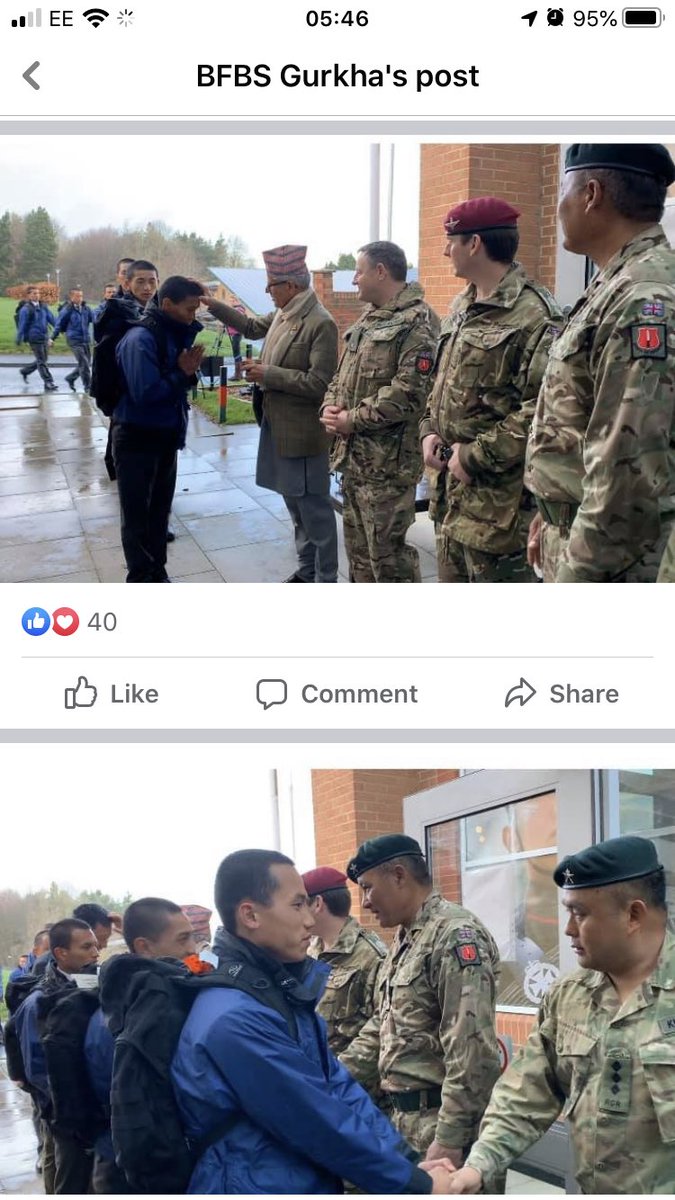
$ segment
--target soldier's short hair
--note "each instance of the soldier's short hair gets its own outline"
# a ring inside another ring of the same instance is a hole
[[[80,919],[74,918],[65,918],[55,923],[51,928],[49,932],[49,938],[50,950],[53,952],[56,948],[70,949],[72,941],[73,934],[78,930],[92,931],[88,923]]]
[[[406,282],[408,269],[406,255],[402,248],[393,242],[385,241],[374,241],[359,248],[358,253],[367,255],[373,265],[382,264],[395,282]]]
[[[379,869],[389,874],[397,866],[402,866],[407,870],[415,882],[421,884],[427,884],[431,883],[431,879],[426,860],[420,855],[402,855],[381,865]]]
[[[664,869],[660,868],[650,874],[613,885],[612,890],[617,900],[618,905],[622,908],[626,907],[635,899],[643,900],[648,907],[658,909],[667,912],[666,891],[666,881]]]
[[[576,172],[579,187],[586,186],[591,179],[597,180],[602,186],[612,205],[618,214],[629,220],[657,223],[661,221],[664,211],[667,192],[667,186],[664,181],[649,175],[627,170],[616,170],[604,169],[583,169]]]
[[[343,918],[349,916],[351,909],[351,894],[347,888],[341,889],[337,889],[333,888],[323,893],[317,893],[322,896],[329,913],[333,916]]]
[[[509,265],[514,261],[519,245],[519,232],[517,228],[502,228],[504,229],[485,230],[476,235],[472,234],[461,234],[462,243],[466,244],[473,236],[479,236],[489,259],[496,262]]]
[[[217,872],[214,891],[215,904],[224,927],[230,934],[236,934],[236,917],[238,906],[246,899],[268,907],[279,884],[269,870],[274,865],[294,865],[291,859],[279,852],[260,849],[246,849],[232,853],[221,862]]]

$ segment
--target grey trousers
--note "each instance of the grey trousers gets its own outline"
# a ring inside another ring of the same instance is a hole
[[[36,370],[39,372],[40,376],[45,384],[53,384],[54,380],[47,364],[48,352],[48,344],[45,340],[40,342],[31,342],[30,345],[31,350],[35,356],[35,360],[29,367],[21,368],[22,375],[26,378]]]
[[[329,495],[306,494],[298,497],[284,496],[284,501],[293,521],[296,551],[298,556],[297,573],[304,582],[337,582],[338,563],[336,518]]]
[[[66,381],[74,383],[79,374],[85,390],[88,392],[91,381],[91,348],[89,343],[76,343],[69,340],[68,344],[76,360],[76,366],[69,373],[66,377]]]

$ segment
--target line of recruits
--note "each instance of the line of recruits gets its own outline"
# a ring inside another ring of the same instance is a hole
[[[581,1192],[672,1195],[675,1190],[675,936],[668,931],[665,874],[652,841],[631,835],[607,840],[564,858],[554,870],[579,968],[554,983],[543,999],[533,1031],[518,1058],[500,1075],[494,1004],[500,964],[494,939],[478,918],[434,889],[418,842],[401,834],[387,834],[362,843],[345,872],[322,866],[301,876],[287,856],[268,850],[241,850],[225,858],[216,873],[215,900],[222,924],[206,962],[194,955],[194,931],[183,910],[166,899],[146,898],[129,905],[122,924],[129,953],[115,956],[102,966],[98,989],[79,988],[99,956],[95,935],[85,921],[66,919],[50,929],[52,962],[13,1018],[23,1056],[23,1085],[37,1097],[56,1160],[56,1181],[44,1166],[47,1192],[235,1194],[338,1194],[347,1188],[386,1194],[503,1192],[506,1169],[561,1116],[568,1125]],[[351,918],[348,879],[359,885],[364,908],[394,935],[388,948]],[[57,1049],[65,1011],[69,1038]]]
[[[115,351],[107,378],[119,377],[109,404],[113,422],[107,462],[118,478],[128,582],[166,582],[168,518],[175,488],[177,451],[185,445],[190,391],[204,350],[194,342],[202,327],[194,318],[200,305],[251,341],[265,338],[260,359],[243,358],[238,366],[259,393],[261,430],[255,482],[282,495],[293,523],[298,566],[286,582],[337,582],[337,527],[329,491],[330,469],[342,473],[344,534],[352,582],[419,582],[419,554],[405,537],[415,518],[416,488],[425,465],[433,485],[429,511],[435,527],[439,578],[443,582],[632,582],[675,581],[675,393],[672,357],[675,325],[675,257],[660,223],[675,167],[664,145],[573,144],[567,151],[559,211],[565,248],[592,260],[599,269],[566,322],[554,298],[516,263],[519,211],[495,196],[457,203],[445,216],[446,255],[465,286],[441,324],[417,284],[408,282],[405,251],[390,242],[371,242],[359,250],[354,281],[367,309],[346,334],[340,356],[336,324],[311,288],[305,246],[285,245],[263,252],[273,312],[257,318],[212,298],[194,281],[175,275],[160,285],[156,268],[146,261],[128,263],[123,298],[110,300],[96,322],[97,337],[119,322],[121,303],[146,303],[139,282],[153,285],[140,327],[114,329],[106,341]]]

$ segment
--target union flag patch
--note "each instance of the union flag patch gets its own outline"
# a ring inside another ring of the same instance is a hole
[[[477,946],[475,942],[465,942],[454,947],[454,951],[460,965],[463,968],[470,966],[480,965],[482,960]]]
[[[417,355],[415,362],[415,367],[418,373],[424,376],[426,376],[430,374],[433,367],[433,354],[429,351],[423,351]]]
[[[667,326],[663,324],[641,324],[630,326],[632,359],[643,358],[667,359]]]

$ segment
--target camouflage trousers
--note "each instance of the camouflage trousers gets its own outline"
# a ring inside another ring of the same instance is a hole
[[[669,514],[668,520],[663,519],[661,535],[656,543],[648,546],[640,559],[619,575],[607,581],[624,583],[654,583],[660,574],[659,567],[667,560],[669,535],[675,530],[673,522],[675,515]],[[544,582],[555,582],[558,569],[564,560],[569,538],[569,534],[562,534],[557,526],[542,523],[541,547]],[[675,548],[671,553],[675,559]]]
[[[362,484],[354,482],[345,477],[343,487],[343,525],[345,545],[349,561],[350,579],[354,582],[421,582],[418,551],[405,543],[406,533],[415,518],[415,485],[404,487],[375,483]]]
[[[478,550],[460,543],[444,534],[437,524],[436,529],[436,542],[439,582],[444,583],[503,582],[526,583],[538,582],[527,562],[526,550],[522,549],[509,554],[496,554]]]

